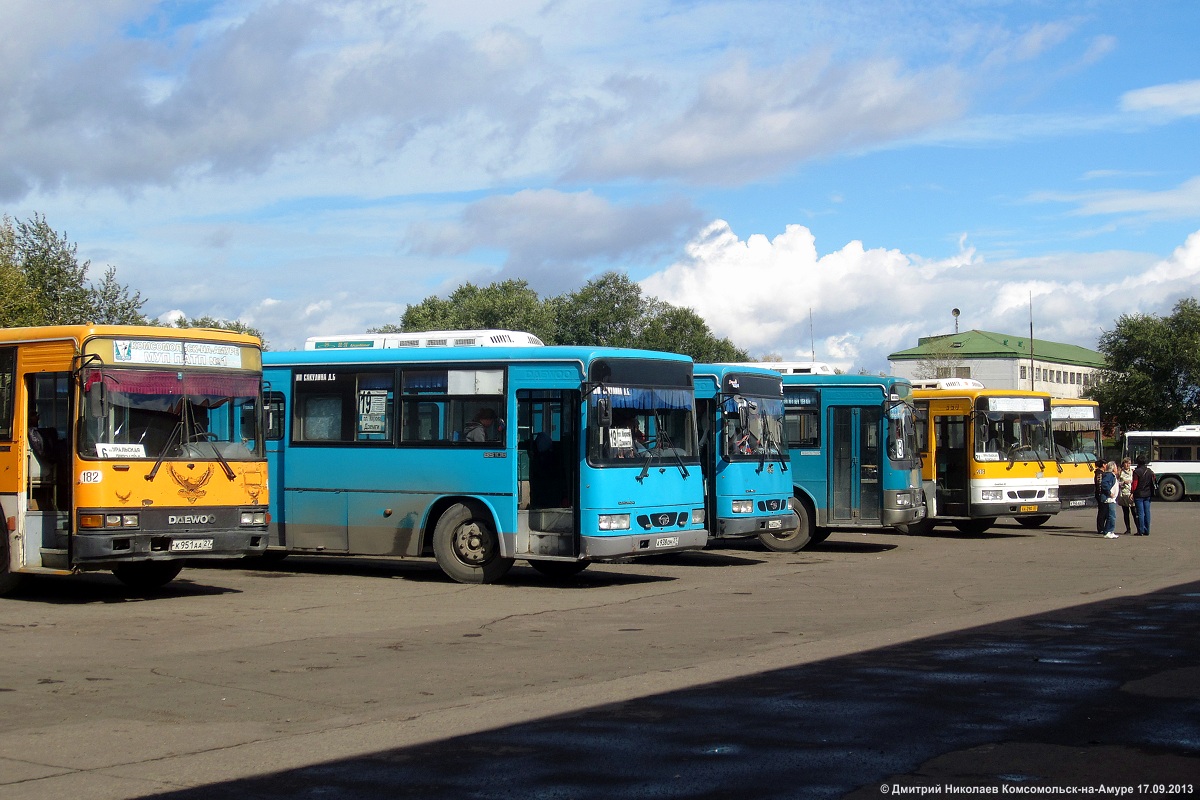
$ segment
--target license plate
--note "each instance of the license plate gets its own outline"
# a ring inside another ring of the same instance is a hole
[[[768,529],[778,529],[782,527],[782,520],[774,519],[769,520],[767,525]]]
[[[212,551],[214,542],[214,539],[176,539],[171,542],[171,551]]]
[[[656,548],[679,546],[680,541],[679,537],[661,537],[656,540]]]
[[[1084,506],[1086,502],[1085,500],[1072,500],[1068,503],[1070,507]]]
[[[1020,512],[1034,512],[1038,511],[1038,505],[1021,505],[1020,508]]]

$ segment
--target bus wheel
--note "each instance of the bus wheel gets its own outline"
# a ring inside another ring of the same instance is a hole
[[[1047,514],[1045,515],[1038,515],[1022,517],[1015,517],[1016,521],[1022,526],[1029,528],[1034,528],[1039,527],[1051,519],[1051,515]]]
[[[9,548],[9,536],[2,519],[0,521],[0,569],[0,596],[4,596],[15,592],[23,581],[24,575],[10,572],[11,566]]]
[[[975,535],[983,534],[996,522],[996,518],[978,518],[980,519],[960,520],[953,523],[956,528],[964,534]]]
[[[530,560],[529,565],[546,577],[558,580],[566,579],[574,576],[586,569],[590,562],[585,560],[573,561]]]
[[[791,507],[798,519],[798,524],[793,530],[774,533],[767,531],[759,534],[758,539],[766,548],[775,552],[797,552],[812,544],[814,527],[812,523],[811,515],[804,504],[792,498]]]
[[[1183,483],[1177,478],[1172,476],[1164,478],[1158,481],[1158,496],[1161,500],[1171,502],[1182,500],[1185,493]]]
[[[182,561],[146,561],[122,564],[114,568],[113,573],[123,584],[137,591],[152,591],[160,588],[177,577],[183,567]]]
[[[468,507],[462,504],[456,504],[447,509],[436,525],[433,536],[433,546],[438,566],[453,580],[463,583],[494,583],[501,579],[513,565],[513,559],[501,557],[498,537],[485,520],[477,518]]]

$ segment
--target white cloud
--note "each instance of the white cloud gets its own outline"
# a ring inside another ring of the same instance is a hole
[[[438,224],[416,224],[410,229],[409,244],[414,252],[445,256],[460,255],[480,248],[498,248],[508,253],[503,268],[493,279],[522,278],[539,292],[555,294],[577,288],[595,268],[661,258],[678,251],[678,247],[699,227],[699,213],[690,203],[680,200],[624,205],[615,204],[590,191],[571,193],[545,189],[521,191],[511,195],[490,197],[466,207],[457,221]]]
[[[819,256],[811,230],[794,224],[774,239],[755,234],[742,241],[723,221],[715,221],[687,247],[687,257],[640,282],[649,295],[695,309],[718,335],[725,336],[754,354],[778,352],[788,359],[808,360],[812,353],[808,313],[812,312],[816,357],[847,369],[886,370],[886,354],[915,345],[918,337],[952,331],[951,308],[961,308],[961,327],[1012,333],[1028,331],[1031,303],[1038,337],[1095,348],[1099,334],[1125,312],[1167,313],[1177,298],[1200,293],[1200,232],[1195,233],[1167,259],[1159,261],[1139,253],[1066,254],[1033,260],[986,262],[962,241],[959,252],[939,261],[930,261],[894,250],[864,249],[859,241]]]
[[[671,104],[660,92],[629,92],[624,109],[612,126],[597,128],[579,153],[575,175],[610,179],[614,177],[670,178],[737,185],[789,169],[806,159],[838,152],[857,151],[923,132],[958,116],[963,106],[958,77],[948,68],[913,73],[895,61],[877,60],[840,65],[824,53],[770,68],[753,68],[744,58],[708,77],[686,109],[664,114],[664,103]]]
[[[1151,112],[1171,117],[1194,116],[1200,114],[1200,80],[1190,80],[1153,86],[1127,92],[1121,98],[1121,108],[1126,111]]]

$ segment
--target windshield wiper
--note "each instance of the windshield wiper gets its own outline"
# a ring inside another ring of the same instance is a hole
[[[1037,450],[1033,447],[1029,445],[1019,445],[1012,448],[1009,453],[1009,464],[1006,470],[1011,470],[1014,465],[1016,460],[1016,456],[1019,451],[1028,450],[1033,453],[1035,458],[1039,464],[1039,468],[1043,471],[1045,470],[1045,464]]]
[[[144,477],[146,481],[153,481],[165,457],[176,437],[181,435],[183,424],[181,419],[175,426],[160,451],[159,455],[151,469]]]

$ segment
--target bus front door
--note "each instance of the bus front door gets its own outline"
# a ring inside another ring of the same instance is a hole
[[[969,493],[968,489],[969,469],[966,436],[966,418],[961,415],[947,415],[934,417],[936,501],[937,517],[967,516]]]
[[[836,407],[832,409],[833,453],[831,492],[830,522],[872,525],[881,521],[880,442],[881,409],[876,406],[862,407]]]

